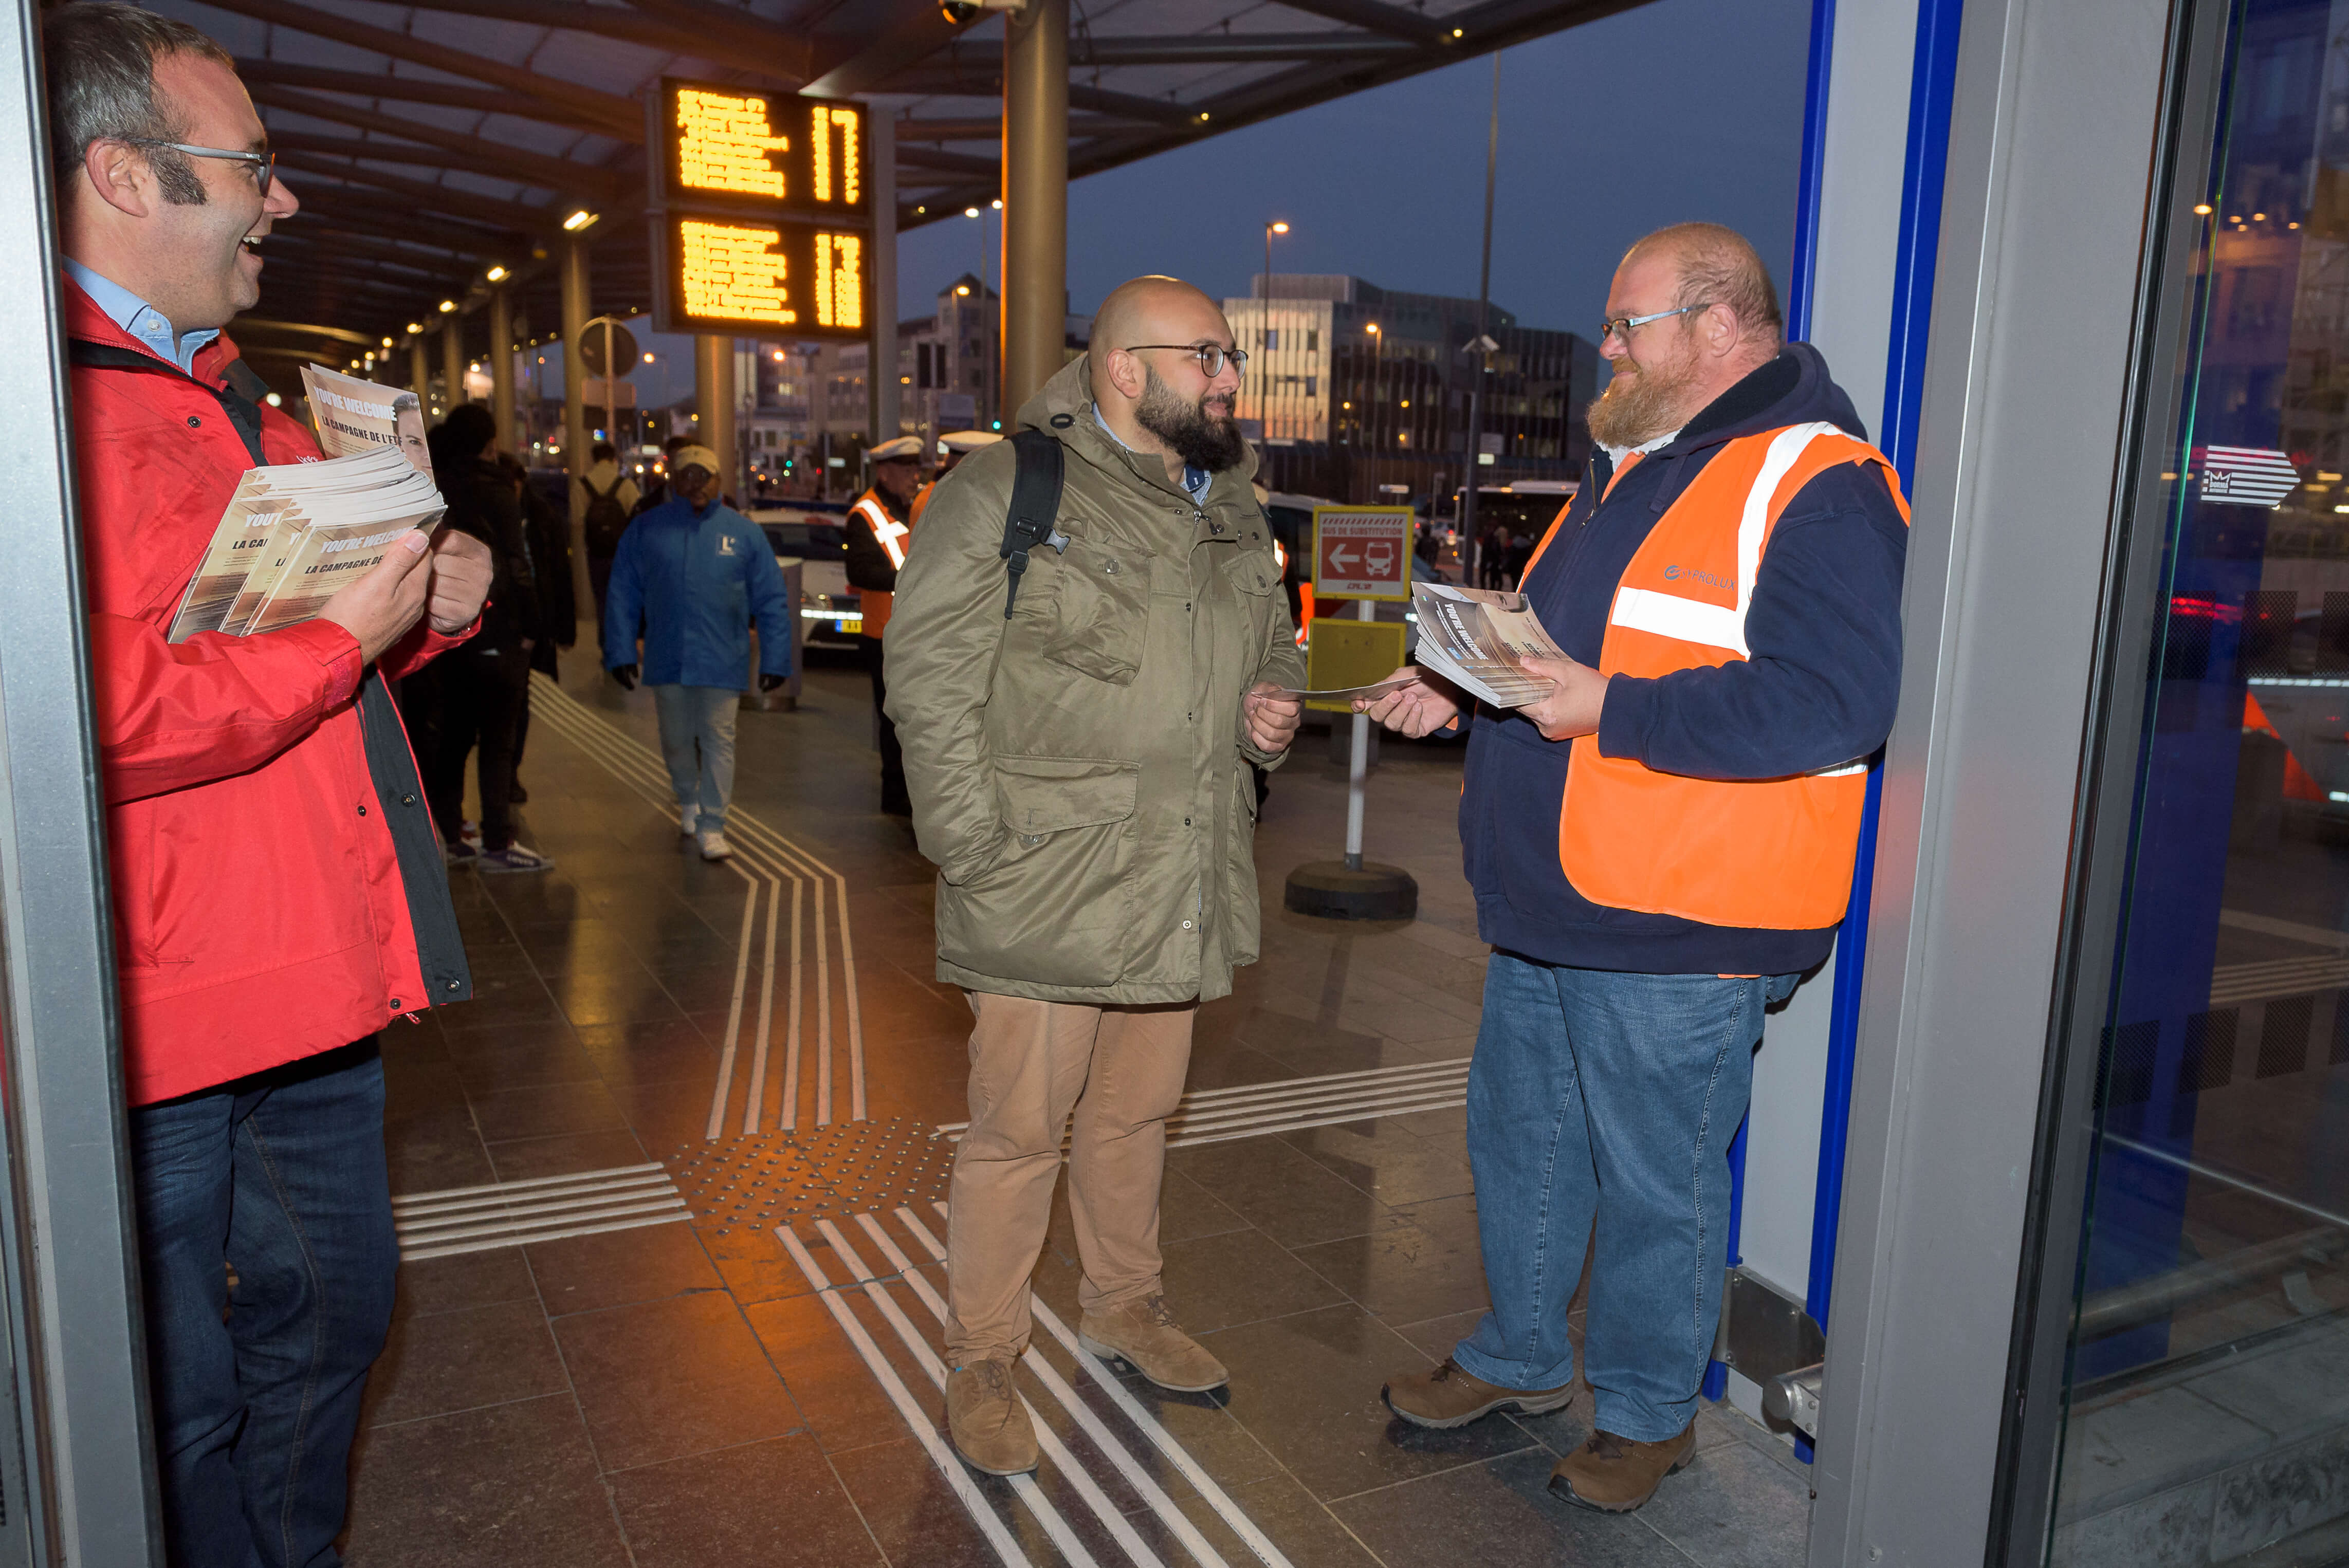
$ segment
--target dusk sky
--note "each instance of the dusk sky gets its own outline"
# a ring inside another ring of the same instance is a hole
[[[1665,223],[1699,217],[1730,224],[1754,242],[1783,287],[1791,250],[1810,0],[1660,0],[1505,53],[1492,296],[1527,325],[1592,332],[1614,264],[1631,240]],[[1273,251],[1276,272],[1349,273],[1390,288],[1475,296],[1492,72],[1489,55],[1078,181],[1071,186],[1069,278],[1072,310],[1089,315],[1114,284],[1140,273],[1172,273],[1218,296],[1245,294],[1262,263],[1263,223],[1278,218],[1292,224]],[[900,240],[900,319],[932,315],[937,291],[982,262],[981,222],[958,217],[906,233]],[[634,376],[647,407],[692,392],[690,339],[644,333],[659,361]],[[986,216],[988,281],[995,284],[995,213]],[[559,348],[547,363],[559,397]]]

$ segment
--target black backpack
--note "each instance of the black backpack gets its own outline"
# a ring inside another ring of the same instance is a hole
[[[608,557],[616,554],[618,542],[629,521],[628,514],[616,500],[616,491],[626,476],[616,476],[607,490],[600,492],[583,475],[580,481],[588,497],[584,515],[584,525],[588,552],[592,555]]]
[[[1019,430],[1009,438],[1017,457],[1017,473],[1008,509],[1004,536],[999,553],[1009,564],[1005,619],[1011,619],[1022,574],[1028,567],[1030,551],[1040,544],[1048,544],[1057,552],[1064,551],[1070,541],[1054,527],[1064,480],[1063,450],[1058,438],[1045,431],[1031,428]]]

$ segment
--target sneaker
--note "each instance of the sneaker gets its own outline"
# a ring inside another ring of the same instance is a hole
[[[475,864],[481,855],[477,843],[461,840],[454,842],[445,842],[442,846],[444,864],[452,868]]]
[[[1229,1373],[1218,1360],[1177,1327],[1163,1295],[1154,1295],[1099,1315],[1088,1311],[1081,1317],[1079,1338],[1082,1348],[1096,1357],[1122,1358],[1159,1387],[1177,1392],[1204,1392],[1226,1386]]]
[[[1679,1437],[1655,1442],[1634,1441],[1602,1430],[1595,1431],[1581,1448],[1557,1463],[1548,1485],[1550,1492],[1571,1504],[1595,1511],[1629,1512],[1648,1502],[1662,1479],[1690,1464],[1696,1454],[1693,1419]]]
[[[482,847],[481,832],[478,821],[467,820],[460,823],[460,841],[477,851]]]
[[[1391,1411],[1402,1419],[1424,1429],[1449,1429],[1461,1427],[1502,1409],[1534,1416],[1564,1408],[1570,1401],[1572,1383],[1547,1390],[1518,1390],[1490,1384],[1466,1372],[1447,1357],[1440,1366],[1427,1371],[1399,1376],[1390,1380],[1381,1392]]]
[[[484,851],[479,854],[476,863],[479,870],[485,872],[543,872],[552,869],[554,862],[549,858],[519,843],[513,843],[500,851]]]
[[[986,1474],[1008,1477],[1035,1470],[1039,1463],[1038,1447],[1030,1418],[1012,1382],[1009,1359],[988,1359],[952,1369],[947,1379],[946,1397],[949,1432],[954,1447],[967,1463]]]
[[[709,861],[723,861],[731,857],[734,852],[727,841],[721,830],[713,829],[698,832],[696,838],[701,858]]]
[[[680,836],[689,838],[696,836],[698,814],[698,805],[688,805],[681,808],[678,831]]]

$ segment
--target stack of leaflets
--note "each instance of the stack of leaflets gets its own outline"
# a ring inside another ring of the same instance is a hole
[[[243,636],[297,624],[314,617],[335,591],[380,562],[392,542],[411,528],[436,529],[445,509],[433,480],[419,401],[413,393],[388,388],[312,364],[303,368],[304,384],[325,460],[254,468],[244,473],[173,616],[168,640],[176,644],[206,630]]]
[[[431,479],[392,447],[378,445],[357,456],[255,468],[244,473],[178,607],[168,634],[173,644],[207,630],[242,635],[278,629],[313,618],[335,591],[378,564],[394,541],[412,529],[434,530],[440,521],[445,504]]]
[[[1541,625],[1523,594],[1420,582],[1413,583],[1413,603],[1419,621],[1415,663],[1487,703],[1499,707],[1517,707],[1547,696],[1553,689],[1551,680],[1524,670],[1523,658],[1563,659],[1567,657]]]

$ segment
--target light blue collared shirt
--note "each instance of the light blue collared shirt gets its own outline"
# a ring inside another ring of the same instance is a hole
[[[195,355],[220,335],[219,329],[201,329],[176,335],[171,323],[161,313],[133,294],[70,257],[62,263],[67,273],[117,325],[163,358],[192,376]]]
[[[1210,470],[1192,466],[1186,463],[1184,469],[1183,487],[1196,505],[1203,503],[1213,477]],[[1096,403],[1092,407],[1094,417],[1101,427],[1121,448],[1131,452],[1137,450],[1124,442],[1108,424]]]

